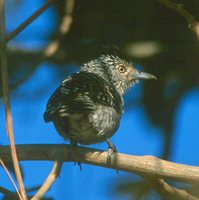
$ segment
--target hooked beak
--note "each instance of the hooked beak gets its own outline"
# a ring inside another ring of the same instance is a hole
[[[133,76],[133,79],[157,79],[154,75],[140,71],[136,70],[136,72]]]

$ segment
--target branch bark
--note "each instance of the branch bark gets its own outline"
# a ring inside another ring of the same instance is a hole
[[[65,0],[65,14],[63,18],[62,19],[59,29],[59,34],[56,40],[52,41],[47,47],[44,52],[45,57],[47,58],[51,57],[56,53],[60,46],[61,40],[69,31],[71,27],[73,20],[73,16],[72,16],[74,8],[75,0]]]
[[[5,105],[6,123],[8,136],[10,141],[10,146],[12,154],[12,159],[16,177],[19,184],[21,196],[22,196],[23,200],[27,200],[27,197],[23,181],[22,175],[20,169],[16,150],[15,143],[13,125],[12,115],[10,101],[10,96],[8,82],[8,69],[7,65],[6,48],[6,43],[5,39],[6,31],[5,9],[5,4],[4,0],[0,0],[0,63],[1,67],[2,85],[3,94]]]
[[[171,9],[178,13],[183,17],[185,18],[188,23],[188,27],[194,32],[195,32],[198,38],[199,38],[199,23],[195,18],[189,11],[184,8],[183,4],[179,4],[174,2],[170,0],[157,0],[157,1]]]
[[[15,195],[17,194],[9,190],[8,189],[1,186],[0,187],[0,192],[7,196],[8,197],[12,199],[15,199],[19,196]],[[21,200],[21,197],[20,198]]]
[[[49,160],[53,161],[57,159],[57,152],[59,152],[60,157],[63,162],[77,162],[90,164],[119,170],[128,172],[132,172],[142,176],[151,178],[156,179],[169,179],[177,181],[185,182],[190,183],[199,183],[199,167],[180,164],[159,159],[155,157],[151,156],[136,156],[118,153],[115,153],[112,159],[112,164],[107,164],[107,152],[105,151],[83,147],[74,148],[69,145],[62,145],[54,144],[56,145],[48,144],[28,144],[24,145],[17,145],[17,152],[20,160],[26,161],[31,160],[43,160],[41,161]],[[0,156],[4,162],[11,161],[11,154],[9,146],[0,146]]]
[[[52,185],[55,181],[59,175],[61,171],[62,165],[62,163],[59,159],[55,161],[54,164],[53,168],[51,172],[44,183],[33,198],[30,200],[38,200],[42,199],[47,192],[51,187]]]
[[[22,198],[16,184],[15,183],[15,182],[12,177],[10,173],[7,168],[3,162],[1,158],[0,157],[0,162],[5,171],[12,183],[20,199],[22,199]],[[5,190],[5,194],[6,193],[8,196],[9,190]],[[10,191],[10,195],[12,193],[12,195],[15,194],[11,192]],[[3,190],[3,187],[0,189]],[[15,196],[16,198],[16,193]],[[7,191],[7,194],[6,192]]]
[[[38,17],[47,9],[53,4],[55,0],[48,0],[45,4],[34,13],[27,19],[15,29],[15,30],[5,37],[6,42],[10,41],[12,39],[21,32],[29,25]]]
[[[193,196],[186,191],[181,189],[176,188],[171,186],[162,179],[146,179],[153,187],[157,192],[167,199],[174,200],[178,199],[183,200],[198,200],[198,198]]]

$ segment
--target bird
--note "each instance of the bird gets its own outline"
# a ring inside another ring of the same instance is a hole
[[[110,138],[115,134],[119,127],[124,111],[124,96],[128,90],[142,79],[157,79],[154,75],[137,70],[132,62],[126,60],[116,53],[104,53],[86,63],[82,64],[79,71],[67,77],[55,91],[48,100],[43,117],[45,122],[53,122],[54,125],[57,131],[65,140],[69,140],[74,147],[78,147],[78,144],[85,145],[106,142],[108,145],[108,151],[107,161],[110,161],[111,156],[117,151],[116,146],[111,142]]]

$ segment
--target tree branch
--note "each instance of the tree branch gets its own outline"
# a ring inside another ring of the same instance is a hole
[[[62,161],[58,160],[57,159],[54,163],[54,164],[53,168],[51,172],[44,183],[33,198],[30,200],[38,200],[42,199],[47,192],[51,187],[53,183],[54,183],[56,179],[59,175],[61,171],[62,165]]]
[[[0,187],[0,192],[7,196],[8,197],[13,198],[11,199],[16,199],[17,197],[16,193],[13,192],[1,186]],[[21,197],[20,198],[21,200]]]
[[[59,34],[58,38],[50,43],[47,47],[44,52],[45,57],[49,58],[55,54],[59,48],[61,42],[61,38],[66,35],[69,31],[71,27],[71,25],[73,21],[73,15],[72,17],[75,1],[76,0],[65,0],[65,14],[63,18],[62,19],[59,29]]]
[[[199,183],[199,167],[180,164],[159,159],[155,157],[151,156],[136,156],[118,153],[115,153],[111,165],[107,164],[107,152],[89,148],[83,147],[74,148],[69,145],[65,145],[37,144],[28,144],[26,145],[17,145],[17,150],[20,160],[52,160],[52,161],[57,159],[57,151],[60,152],[62,161],[65,162],[75,162],[86,163],[99,166],[135,173],[139,175],[155,179],[168,179],[190,183]],[[5,163],[11,161],[11,155],[9,146],[0,146],[0,156]]]
[[[183,200],[199,200],[198,198],[193,196],[184,190],[176,188],[171,186],[162,179],[146,179],[153,187],[156,191],[164,197],[168,199],[172,199],[174,200],[178,199]]]
[[[29,25],[38,17],[47,9],[48,9],[51,4],[52,6],[52,3],[56,0],[48,0],[46,3],[33,14],[21,24],[12,32],[8,35],[6,37],[6,42],[10,41],[12,39],[21,32]]]
[[[171,1],[172,0],[157,0],[157,1],[171,9],[178,13],[183,17],[185,18],[188,23],[188,27],[193,31],[195,32],[198,38],[199,38],[199,23],[194,17],[191,13],[184,8],[183,4],[179,4]]]
[[[5,7],[4,0],[0,0],[0,60],[2,80],[3,98],[4,96],[5,107],[6,119],[7,131],[10,142],[10,146],[12,154],[12,159],[16,177],[20,187],[20,192],[23,199],[24,200],[28,199],[27,198],[27,197],[22,177],[20,169],[16,150],[15,143],[13,125],[12,115],[10,102],[10,98],[8,82],[8,71],[6,53],[6,43],[5,39],[6,31],[5,9]]]
[[[20,199],[21,200],[22,200],[22,198],[16,185],[15,182],[12,177],[4,163],[0,157],[0,162],[5,171],[12,183]],[[10,195],[12,193],[12,195],[15,194],[9,191],[7,189],[7,193],[5,194],[8,194],[10,192]],[[15,196],[16,198],[16,193]],[[6,190],[4,191],[6,192]]]

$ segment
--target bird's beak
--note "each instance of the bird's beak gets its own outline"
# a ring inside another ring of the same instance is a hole
[[[140,71],[136,70],[136,71],[133,76],[133,79],[157,79],[154,75]]]

